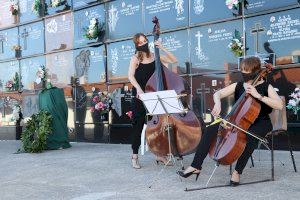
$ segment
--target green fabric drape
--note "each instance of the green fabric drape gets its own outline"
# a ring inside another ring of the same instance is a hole
[[[63,89],[57,88],[54,88],[56,87],[41,91],[39,94],[39,108],[47,111],[50,112],[53,118],[52,123],[52,134],[49,134],[47,140],[47,149],[52,149],[67,148],[71,147],[71,146],[68,139],[68,126],[67,128],[68,111],[67,104],[65,99]]]

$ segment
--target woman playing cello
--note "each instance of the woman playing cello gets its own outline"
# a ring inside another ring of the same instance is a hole
[[[244,80],[244,82],[240,82],[234,83],[216,92],[213,97],[215,105],[211,113],[215,116],[219,115],[221,111],[221,99],[234,94],[235,96],[235,101],[237,101],[241,95],[245,92],[249,94],[254,98],[257,99],[260,104],[261,108],[257,118],[248,130],[251,133],[264,137],[268,132],[272,130],[272,125],[268,114],[271,113],[272,109],[282,109],[283,104],[280,98],[272,86],[262,79],[258,81],[255,87],[251,85],[253,79],[257,76],[261,69],[261,63],[259,58],[253,57],[245,58],[241,63],[241,69]],[[196,181],[201,171],[203,161],[207,155],[210,149],[210,147],[217,133],[216,129],[218,125],[214,125],[208,127],[199,144],[192,163],[185,171],[178,171],[178,174],[182,177],[186,178],[194,174],[196,175]],[[240,177],[250,157],[258,143],[257,139],[247,135],[247,141],[245,149],[237,161],[236,165],[231,177],[230,184],[233,186],[239,185]]]

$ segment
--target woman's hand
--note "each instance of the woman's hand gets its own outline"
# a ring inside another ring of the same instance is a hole
[[[156,47],[157,47],[162,50],[164,50],[164,48],[160,41],[156,40],[154,43]]]
[[[219,116],[219,115],[221,111],[221,104],[219,103],[215,103],[215,104],[212,111],[211,112],[212,115],[215,116]]]
[[[259,99],[262,97],[261,94],[258,93],[255,87],[249,84],[245,83],[244,87],[246,92],[246,93],[251,94],[254,98]]]

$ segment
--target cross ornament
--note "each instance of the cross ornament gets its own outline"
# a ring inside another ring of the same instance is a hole
[[[255,23],[254,27],[251,30],[251,35],[252,33],[255,37],[255,53],[259,53],[259,34],[265,32],[265,28],[263,27],[262,27],[261,23]]]

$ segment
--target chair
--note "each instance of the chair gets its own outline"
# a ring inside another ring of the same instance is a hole
[[[266,138],[271,139],[271,148],[272,152],[274,147],[273,145],[273,142],[274,136],[277,136],[281,134],[287,136],[288,143],[288,147],[290,152],[291,159],[293,164],[294,171],[297,172],[297,170],[293,153],[292,148],[291,140],[290,136],[287,131],[287,125],[286,106],[285,108],[286,102],[284,96],[280,96],[281,100],[282,98],[283,104],[284,106],[282,110],[277,110],[273,109],[272,113],[269,115],[273,126],[273,130],[266,135]]]
[[[286,102],[284,96],[280,96],[280,97],[283,102],[284,107],[280,110],[273,109],[273,111],[269,114],[273,128],[274,129],[265,136],[265,137],[270,140],[271,148],[271,162],[272,167],[271,171],[272,175],[272,180],[274,180],[274,136],[277,136],[281,134],[287,136],[288,141],[288,145],[291,157],[292,163],[293,163],[294,171],[297,172],[297,170],[294,158],[290,136],[287,131],[287,125],[286,106],[285,108]],[[259,151],[262,143],[260,142],[259,142],[258,149]],[[281,161],[282,165],[284,165]]]

